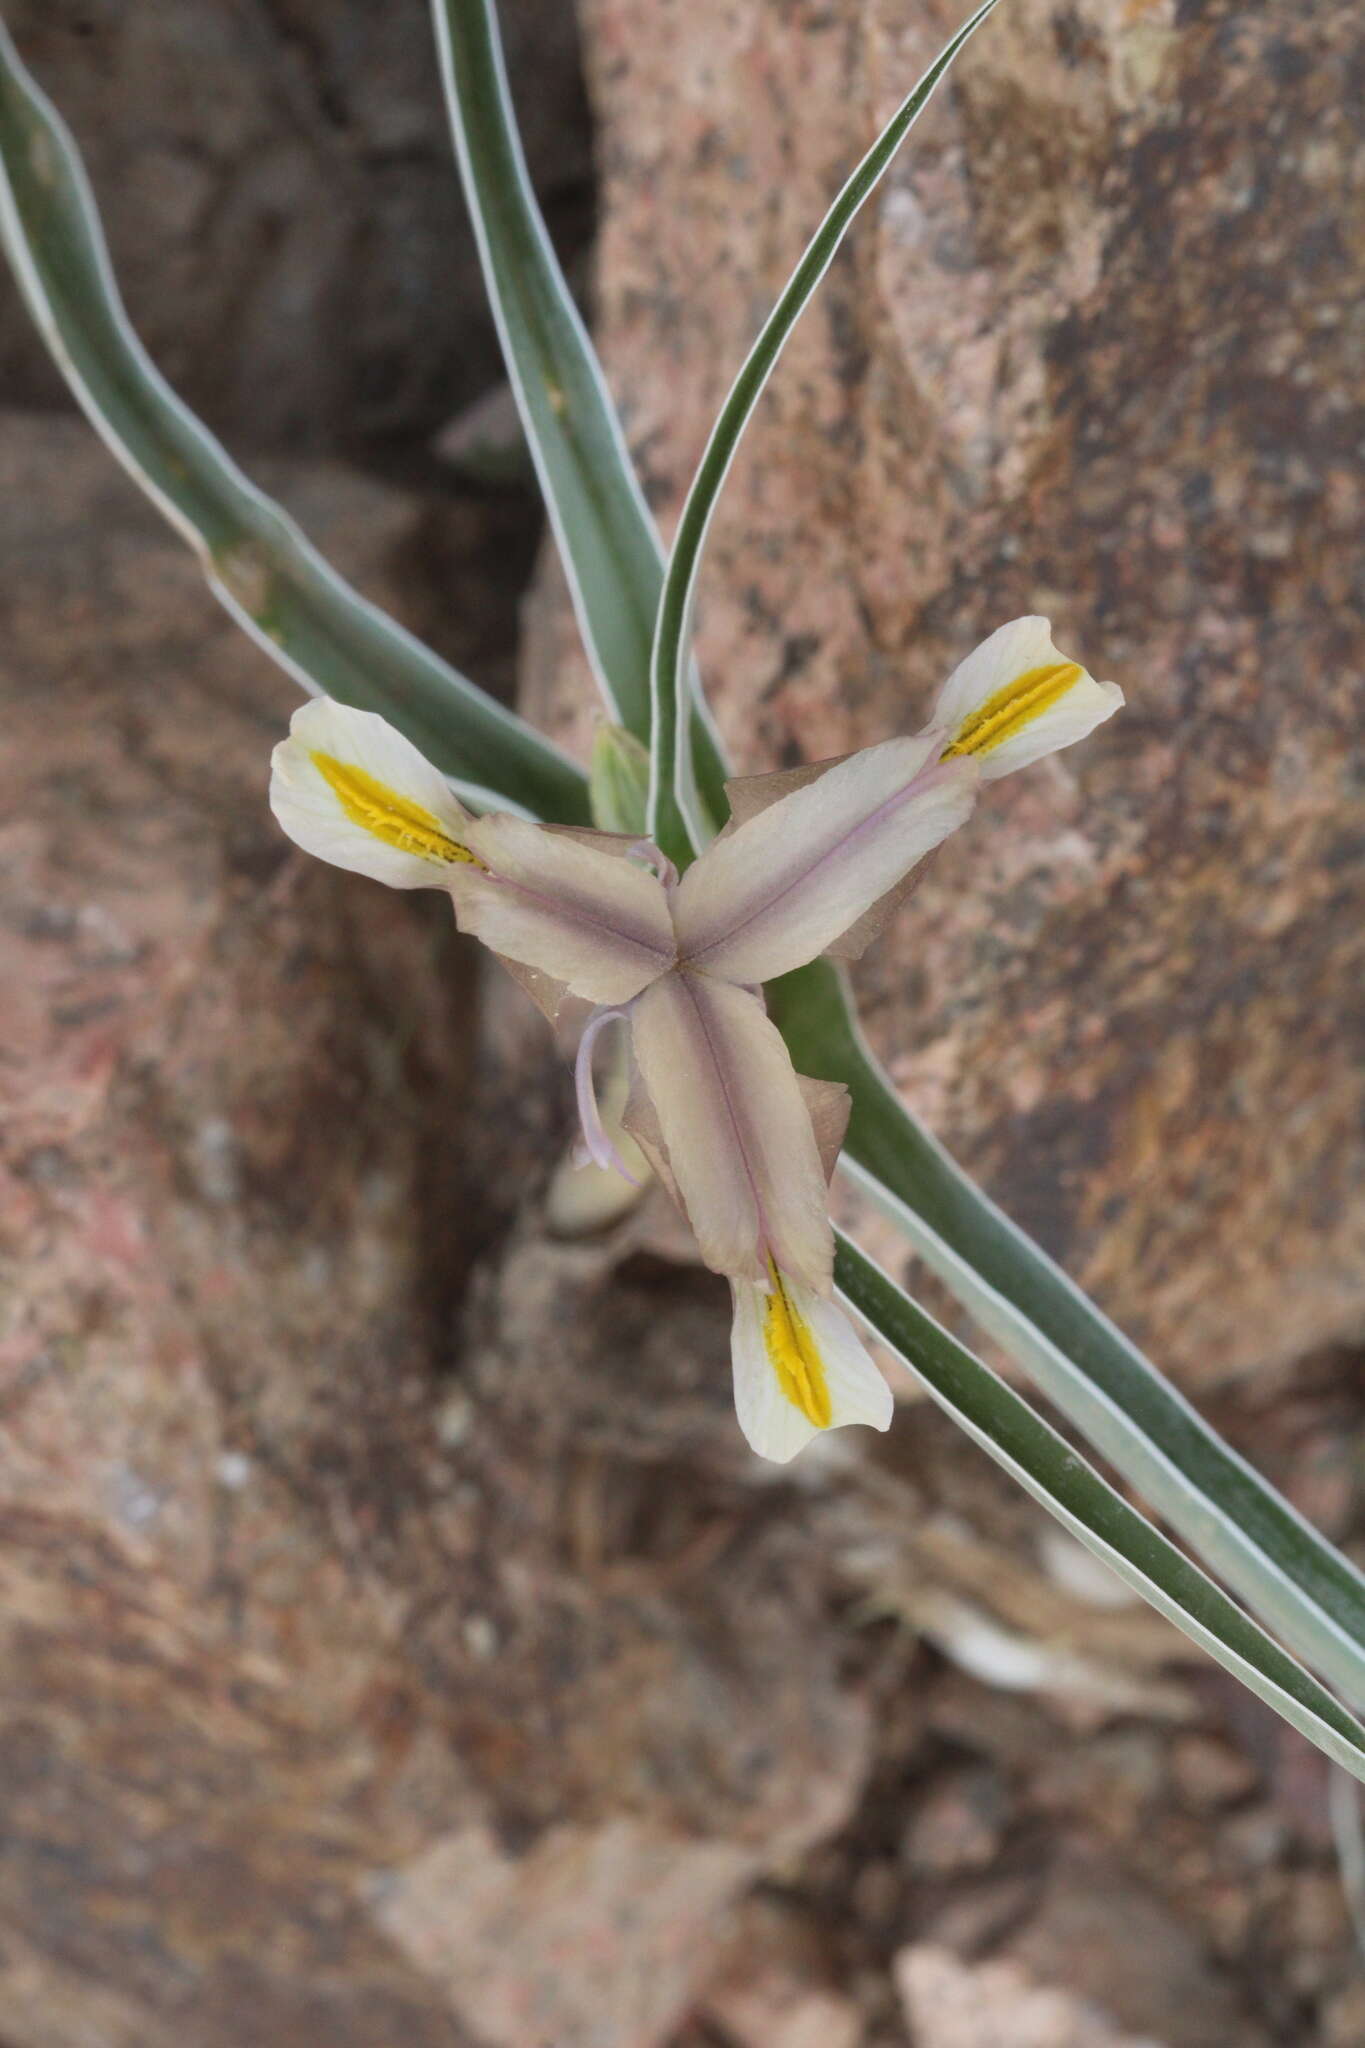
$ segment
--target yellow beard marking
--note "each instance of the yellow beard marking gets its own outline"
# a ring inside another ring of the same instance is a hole
[[[347,817],[377,838],[398,849],[440,863],[480,863],[467,848],[450,838],[434,815],[354,765],[321,752],[311,752],[312,762],[337,796]]]
[[[832,1405],[818,1348],[807,1325],[792,1306],[773,1261],[768,1261],[773,1290],[766,1303],[764,1322],[764,1344],[784,1395],[818,1429],[828,1428],[832,1418]]]
[[[968,716],[941,758],[989,753],[1045,712],[1069,690],[1083,673],[1078,664],[1064,662],[1036,667],[1017,676]]]

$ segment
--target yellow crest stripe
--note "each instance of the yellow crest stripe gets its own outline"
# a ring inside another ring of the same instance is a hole
[[[783,1393],[816,1428],[829,1428],[832,1418],[832,1406],[820,1353],[809,1329],[790,1301],[774,1264],[768,1262],[773,1291],[767,1300],[764,1322],[765,1347]]]
[[[1084,673],[1077,663],[1059,662],[1024,671],[996,692],[966,718],[941,758],[987,754],[1016,734],[1058,701]]]
[[[451,838],[434,815],[358,767],[317,750],[310,754],[313,764],[334,792],[348,818],[363,829],[397,849],[440,863],[478,863],[471,851]]]

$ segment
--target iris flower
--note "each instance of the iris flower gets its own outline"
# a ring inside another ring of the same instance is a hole
[[[593,1045],[606,1024],[628,1029],[633,1084],[624,1124],[690,1222],[703,1263],[728,1279],[733,1293],[732,1357],[737,1418],[754,1451],[785,1463],[818,1433],[849,1423],[889,1426],[893,1396],[832,1293],[833,1241],[827,1187],[848,1118],[844,1088],[798,1075],[763,1003],[762,984],[824,954],[855,958],[904,894],[916,865],[968,817],[982,784],[1081,738],[1122,704],[1122,693],[1057,652],[1046,619],[1024,618],[1000,628],[959,666],[941,691],[930,724],[918,736],[893,738],[833,762],[730,783],[731,821],[681,877],[651,841],[465,810],[435,766],[381,717],[318,698],[301,707],[272,760],[271,804],[279,824],[305,851],[398,888],[439,887],[451,894],[458,923],[502,959],[548,1016],[580,1025],[576,1084],[585,1145],[597,1164],[619,1164],[598,1112],[592,1077]]]

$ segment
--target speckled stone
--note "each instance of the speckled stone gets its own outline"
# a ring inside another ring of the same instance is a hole
[[[1165,1365],[1196,1386],[1289,1364],[1310,1345],[1359,1330],[1365,1309],[1362,837],[1358,734],[1362,633],[1353,595],[1359,516],[1360,362],[1352,280],[1352,10],[1138,0],[1017,0],[978,35],[863,218],[788,350],[727,487],[705,578],[701,650],[720,718],[745,769],[822,757],[920,724],[938,681],[996,623],[1035,608],[1052,615],[1061,644],[1125,686],[1129,708],[1082,748],[993,790],[858,975],[865,1019],[907,1097],[972,1170]],[[752,9],[727,0],[583,0],[603,181],[597,327],[649,494],[667,528],[742,350],[841,177],[962,12],[873,0]],[[560,729],[582,734],[588,690],[553,573],[533,609],[527,695]]]

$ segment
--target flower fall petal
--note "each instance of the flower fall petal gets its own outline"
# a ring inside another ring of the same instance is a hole
[[[1123,693],[1115,683],[1096,681],[1084,668],[1062,655],[1052,641],[1050,621],[1034,614],[1009,622],[995,631],[962,662],[945,683],[935,707],[931,727],[947,734],[944,759],[976,759],[984,780],[994,780],[1083,738],[1124,704]]]
[[[447,886],[451,871],[474,861],[468,838],[474,822],[450,791],[444,779],[411,742],[379,716],[320,697],[301,706],[292,716],[289,737],[273,749],[270,805],[283,830],[306,851],[333,864],[400,888]]]
[[[677,1188],[706,1265],[726,1275],[762,1279],[770,1256],[812,1288],[828,1287],[832,1264],[832,1235],[828,1218],[825,1176],[811,1119],[785,1044],[754,994],[707,976],[678,970],[653,983],[631,1007],[632,1042],[641,1083],[649,1098],[671,1181]]]
[[[889,740],[850,756],[781,798],[714,842],[685,874],[676,893],[675,912],[680,957],[713,975],[746,984],[764,981],[806,963],[833,945],[898,883],[912,867],[966,818],[975,799],[979,773],[971,761],[935,763],[935,736]]]
[[[788,1463],[816,1434],[848,1424],[863,1423],[883,1431],[889,1427],[894,1406],[891,1390],[871,1360],[844,1311],[775,1268],[769,1275],[769,1292],[746,1280],[733,1281],[732,1359],[736,1408],[741,1430],[755,1453],[777,1463]]]

